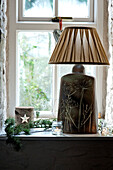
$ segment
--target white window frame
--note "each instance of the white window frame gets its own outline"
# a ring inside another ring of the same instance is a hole
[[[22,11],[23,7],[23,0],[19,0],[18,3],[19,8],[18,13],[18,21],[50,21],[53,19],[49,17],[47,18],[40,17],[42,18],[38,17],[23,17],[23,9]],[[88,0],[89,2],[88,1],[90,10],[89,13],[89,17],[85,18],[73,18],[73,22],[93,22],[94,20],[94,0]],[[58,1],[60,0],[53,0],[54,7],[53,10],[54,16],[58,17]]]
[[[18,91],[16,90],[18,89],[16,85],[17,84],[18,76],[17,78],[18,72],[18,68],[17,45],[16,39],[17,37],[17,32],[22,30],[25,31],[25,30],[32,31],[42,31],[46,29],[48,31],[52,31],[55,29],[59,29],[59,25],[58,23],[46,22],[32,22],[32,25],[30,21],[23,22],[25,21],[19,21],[18,18],[18,11],[16,11],[18,4],[18,0],[12,0],[8,2],[8,12],[9,22],[8,20],[9,28],[8,32],[9,38],[9,46],[8,55],[9,61],[8,80],[8,95],[9,99],[8,106],[8,117],[14,117],[15,115],[15,111],[16,103],[18,103],[17,98]],[[97,32],[98,31],[101,38],[102,40],[103,31],[102,33],[103,23],[103,8],[102,8],[104,0],[94,0],[94,21],[92,22],[64,22],[63,25],[63,29],[65,26],[76,25],[82,26],[80,25],[88,26],[92,26],[97,28]],[[97,77],[97,87],[98,101],[99,110],[97,111],[101,112],[102,108],[102,87],[101,89],[102,81],[102,76],[103,78],[102,72],[102,68],[98,68],[96,71]],[[56,115],[57,113],[56,97],[55,96],[54,105],[54,111],[53,109],[54,114],[46,114],[49,118],[49,116],[52,117]],[[57,67],[58,66],[54,65],[54,77],[57,76]],[[54,95],[57,96],[57,92],[55,91],[57,82],[55,82],[54,85]],[[100,5],[101,7],[101,12],[100,9]]]

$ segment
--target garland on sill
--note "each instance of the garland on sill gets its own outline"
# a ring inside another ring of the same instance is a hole
[[[56,120],[57,119],[39,119],[36,121],[31,121],[31,122],[18,125],[15,125],[15,120],[12,118],[8,118],[7,120],[6,118],[5,125],[6,125],[5,130],[7,137],[6,143],[8,144],[12,144],[12,145],[16,151],[19,151],[21,149],[22,145],[21,139],[16,136],[17,135],[18,135],[22,132],[23,132],[27,135],[30,135],[30,129],[33,128],[43,128],[47,129],[52,127],[52,122]]]

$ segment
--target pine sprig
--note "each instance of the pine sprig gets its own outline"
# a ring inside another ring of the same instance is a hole
[[[52,122],[56,120],[57,119],[39,119],[36,121],[30,121],[29,123],[25,123],[18,125],[15,124],[15,120],[12,118],[8,118],[7,120],[6,118],[5,125],[6,125],[5,130],[7,137],[6,143],[8,144],[12,144],[12,145],[16,151],[19,151],[20,150],[22,146],[21,139],[15,135],[19,135],[22,131],[23,133],[24,131],[25,135],[30,135],[30,129],[33,128],[43,128],[47,129],[52,127]]]

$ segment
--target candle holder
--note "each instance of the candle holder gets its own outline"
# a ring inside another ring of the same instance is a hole
[[[62,121],[53,121],[52,126],[52,134],[55,135],[61,135],[62,133]]]

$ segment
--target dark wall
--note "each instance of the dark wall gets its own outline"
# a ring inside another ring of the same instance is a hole
[[[61,140],[54,139],[54,140],[50,138],[48,139],[45,138],[44,140],[40,138],[40,139],[36,140],[36,138],[35,138],[31,140],[26,140],[22,141],[23,145],[22,149],[18,152],[14,151],[12,147],[6,145],[5,140],[0,140],[0,170],[25,170],[23,169],[32,170],[113,170],[113,141],[111,137],[109,141],[107,138],[106,138],[102,140],[98,139],[90,140],[86,138],[74,140],[66,139],[65,140],[59,139]]]

